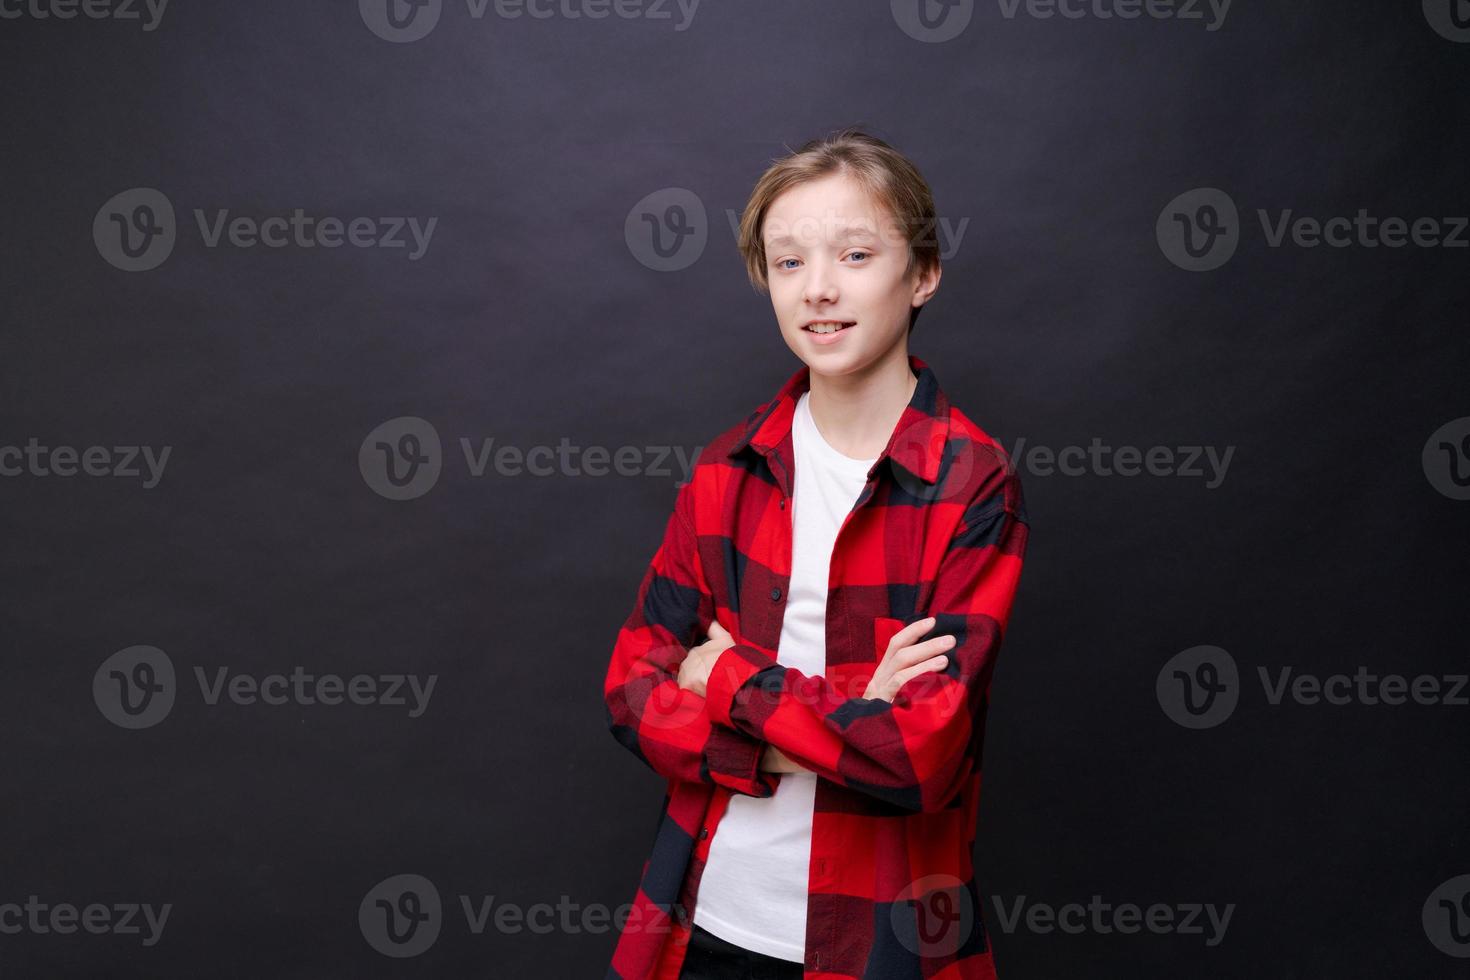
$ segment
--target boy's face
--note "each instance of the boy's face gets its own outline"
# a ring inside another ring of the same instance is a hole
[[[926,302],[938,286],[939,270],[903,275],[909,258],[908,234],[886,208],[870,198],[853,178],[838,174],[792,187],[778,196],[769,207],[762,228],[770,296],[786,344],[813,372],[834,377],[859,372],[889,356],[906,357],[909,310]],[[844,324],[839,330],[813,329],[812,321]]]

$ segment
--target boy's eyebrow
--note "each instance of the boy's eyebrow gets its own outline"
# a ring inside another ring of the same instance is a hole
[[[833,228],[836,240],[849,240],[857,238],[872,239],[877,237],[871,228],[861,225],[844,225]],[[767,247],[790,244],[794,243],[795,239],[790,234],[781,234],[772,237],[766,241]]]

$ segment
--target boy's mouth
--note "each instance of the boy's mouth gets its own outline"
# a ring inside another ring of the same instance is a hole
[[[832,334],[855,325],[855,321],[817,320],[803,325],[801,329],[819,335]]]

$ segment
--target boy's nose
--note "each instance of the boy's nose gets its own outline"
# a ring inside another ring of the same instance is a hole
[[[820,299],[835,299],[836,295],[835,277],[819,272],[812,272],[808,278],[805,291],[806,298],[810,303]]]

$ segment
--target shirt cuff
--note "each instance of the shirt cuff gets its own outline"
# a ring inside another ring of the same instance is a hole
[[[706,764],[712,781],[736,792],[758,797],[768,797],[774,794],[779,773],[760,771],[759,766],[766,744],[733,728],[713,723],[705,751]]]
[[[706,707],[710,719],[736,729],[742,728],[731,717],[735,696],[744,683],[760,671],[776,664],[774,660],[755,648],[742,644],[736,644],[722,651],[714,664],[706,684]]]

